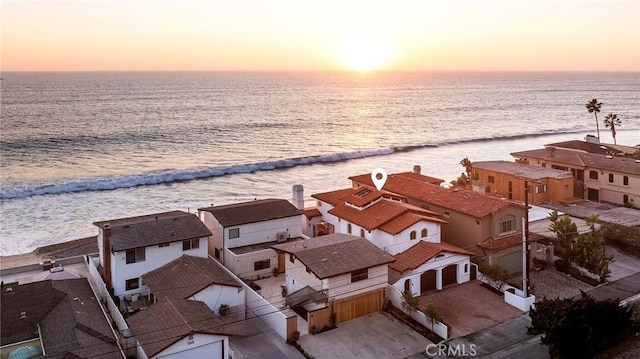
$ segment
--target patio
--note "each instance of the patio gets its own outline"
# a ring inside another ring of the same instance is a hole
[[[257,292],[277,309],[286,309],[285,298],[282,294],[282,288],[285,284],[285,275],[282,274],[276,277],[270,277],[254,281],[258,285],[262,288]],[[307,334],[308,334],[308,323],[305,318],[298,315],[297,326],[301,336]]]

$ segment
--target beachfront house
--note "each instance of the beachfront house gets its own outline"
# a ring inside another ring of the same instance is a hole
[[[363,238],[351,235],[336,233],[301,241],[276,244],[271,247],[286,257],[285,266],[287,295],[285,303],[297,312],[305,315],[310,327],[321,328],[329,323],[330,314],[335,312],[335,321],[338,323],[381,310],[384,303],[384,293],[388,280],[388,264],[394,261],[393,257]]]
[[[213,313],[204,302],[182,299],[165,299],[131,316],[128,320],[131,329],[136,340],[136,353],[138,359],[155,359],[212,358],[225,359],[231,357],[229,346],[229,336],[241,334],[238,330],[238,326],[228,325]]]
[[[603,145],[580,141],[568,141],[545,145],[545,148],[511,153],[516,162],[533,166],[543,167],[572,172],[574,181],[574,196],[581,199],[598,202],[605,202],[620,205],[633,206],[637,207],[640,200],[640,161],[629,154],[630,150],[625,150],[625,146]]]
[[[212,232],[195,215],[181,211],[171,211],[141,216],[101,221],[93,223],[99,228],[98,238],[99,260],[103,278],[108,288],[117,296],[128,299],[138,295],[148,293],[148,288],[141,280],[142,275],[152,271],[180,257],[185,254],[196,257],[207,258],[208,239]]]
[[[50,280],[18,285],[2,285],[0,305],[1,327],[0,333],[2,358],[29,358],[45,356],[55,358],[77,358],[124,359],[125,355],[118,346],[116,336],[111,327],[110,321],[104,313],[97,297],[86,278]]]
[[[525,216],[525,207],[522,203],[490,196],[461,188],[447,188],[431,183],[430,177],[422,175],[419,171],[415,171],[388,175],[383,191],[393,195],[405,197],[408,204],[442,214],[442,219],[449,223],[441,228],[441,241],[475,253],[473,259],[475,263],[490,265],[496,264],[513,273],[522,271],[521,239],[522,227],[521,219]],[[353,188],[373,188],[373,183],[369,173],[348,178],[352,181]],[[499,252],[493,252],[493,247],[480,245],[484,242],[494,244],[498,241],[501,245]]]
[[[478,180],[474,186],[474,190],[478,190],[483,193],[524,202],[526,193],[522,190],[526,180],[529,187],[528,196],[528,202],[535,205],[545,203],[558,203],[571,200],[574,195],[574,181],[571,172],[549,168],[541,167],[506,161],[479,161],[472,164],[473,169],[478,175]]]
[[[143,281],[156,301],[168,298],[181,299],[186,299],[204,302],[211,311],[218,315],[235,315],[237,319],[244,319],[245,307],[245,290],[238,280],[224,269],[220,263],[210,257],[206,258],[184,255],[142,276]]]
[[[265,199],[234,204],[208,207],[199,209],[199,216],[202,221],[212,233],[212,239],[209,244],[209,254],[222,263],[235,274],[242,278],[253,278],[273,275],[275,269],[279,273],[284,272],[284,262],[270,246],[277,243],[301,239],[303,218],[303,211],[297,208],[288,201],[281,199]]]
[[[317,200],[325,221],[332,224],[337,232],[357,235],[370,241],[379,248],[394,256],[396,261],[390,265],[389,283],[401,291],[409,291],[417,295],[426,291],[436,289],[441,290],[445,285],[468,282],[471,276],[470,256],[475,254],[451,244],[442,244],[440,236],[442,228],[448,224],[438,213],[408,204],[403,196],[393,195],[364,186],[357,188],[350,188],[312,195]]]

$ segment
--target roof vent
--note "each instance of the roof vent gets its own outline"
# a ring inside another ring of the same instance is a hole
[[[21,312],[20,317],[20,319],[26,319],[27,317],[27,312],[25,311],[26,312]]]
[[[607,159],[611,159],[614,157],[610,155],[607,155],[606,157]]]
[[[7,294],[11,294],[15,292],[14,291],[12,287],[8,287],[5,289],[5,293]]]

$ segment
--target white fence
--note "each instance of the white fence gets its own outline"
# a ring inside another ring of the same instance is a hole
[[[395,307],[401,310],[405,313],[431,331],[433,324],[433,332],[444,339],[448,339],[448,327],[444,324],[438,321],[433,321],[427,317],[423,312],[417,311],[410,312],[405,309],[402,304],[403,302],[402,293],[392,286],[388,284],[386,292],[387,297]]]
[[[285,315],[279,311],[279,309],[274,306],[252,289],[245,283],[241,282],[245,289],[246,297],[246,305],[253,315],[247,315],[247,319],[256,316],[260,318],[264,321],[279,335],[286,340],[287,338],[287,319]]]
[[[502,283],[501,287],[495,289],[499,289],[504,295],[504,301],[509,304],[517,308],[522,311],[527,312],[529,311],[531,307],[535,307],[535,295],[529,295],[528,297],[524,297],[524,292],[521,290],[505,283]],[[491,286],[491,283],[488,277],[478,271],[477,275],[477,279],[481,281],[486,284]]]
[[[96,262],[99,262],[98,258],[88,256],[88,263],[89,273],[92,280],[96,287],[96,293],[101,301],[106,304],[108,313],[115,323],[119,331],[121,332],[126,329],[129,329],[128,325],[118,308],[111,297],[107,288],[97,268]]]

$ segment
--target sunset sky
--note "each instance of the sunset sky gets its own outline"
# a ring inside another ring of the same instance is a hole
[[[2,0],[1,17],[1,71],[170,70],[259,71],[266,70],[426,70],[546,71],[565,70],[588,71],[640,71],[640,1],[538,0],[395,0],[391,1],[329,0],[218,0],[146,1],[139,0],[69,1]]]

